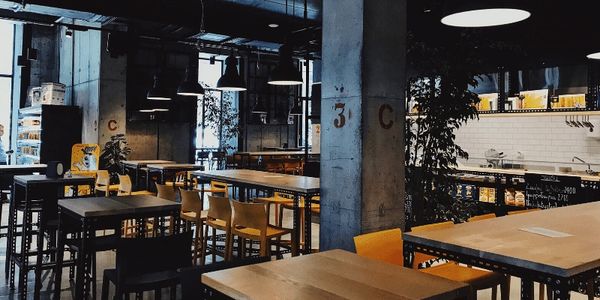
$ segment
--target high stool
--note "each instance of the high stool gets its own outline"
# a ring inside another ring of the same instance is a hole
[[[230,242],[232,238],[231,233],[231,225],[232,211],[229,198],[214,196],[208,196],[209,204],[209,208],[207,214],[205,230],[202,248],[203,249],[203,254],[201,264],[205,265],[205,260],[208,248],[208,242],[209,228],[212,228],[212,247],[210,250],[213,264],[216,260],[217,248],[216,250],[217,230],[224,231],[226,236],[225,249],[223,256],[225,261],[229,261],[231,258],[230,251]]]
[[[203,226],[207,219],[208,214],[208,210],[203,210],[203,202],[200,198],[198,190],[186,190],[180,189],[181,201],[181,208],[180,217],[188,223],[194,224],[196,228],[194,237],[193,248],[193,262],[196,263],[200,255],[204,256],[205,252],[203,246]]]
[[[110,176],[108,171],[106,170],[98,170],[97,173],[95,188],[96,193],[99,192],[104,192],[107,197],[109,196],[111,192],[117,192],[119,188],[119,185],[111,185],[110,182]]]

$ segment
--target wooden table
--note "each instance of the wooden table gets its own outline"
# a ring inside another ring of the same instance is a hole
[[[14,177],[14,182],[9,211],[9,226],[7,242],[7,263],[5,263],[5,276],[10,279],[10,286],[14,287],[15,265],[19,265],[19,292],[22,298],[27,297],[27,280],[28,272],[35,268],[35,281],[37,287],[41,281],[42,253],[44,238],[37,238],[37,247],[35,251],[31,251],[32,235],[43,236],[49,221],[56,218],[58,198],[65,198],[64,191],[66,186],[88,185],[93,194],[95,181],[93,177],[74,175],[70,177],[50,178],[45,175],[19,175]],[[34,210],[38,211],[37,229],[34,233],[32,214]],[[23,211],[22,226],[18,225],[17,210]],[[17,252],[17,235],[22,235],[20,247],[20,252]],[[36,265],[30,265],[29,256],[36,256]],[[41,291],[36,287],[34,295],[34,299],[38,299]],[[54,268],[50,265],[45,265],[44,268]],[[73,195],[77,197],[77,188]],[[22,228],[21,233],[16,229]]]
[[[521,299],[533,299],[533,281],[548,284],[557,293],[555,299],[569,299],[569,292],[597,278],[600,271],[600,202],[583,204],[545,210],[455,225],[451,228],[427,232],[413,233],[405,233],[404,238],[405,266],[412,266],[412,252],[435,252],[436,256],[446,257],[456,261],[512,275],[523,279],[521,294]],[[555,231],[543,234],[528,232],[535,227]],[[563,233],[569,235],[564,237],[548,237],[548,233],[557,234]]]
[[[86,272],[95,272],[91,267],[91,256],[95,254],[89,246],[95,236],[95,232],[108,224],[121,224],[122,220],[136,219],[137,228],[135,233],[141,237],[145,236],[145,218],[155,218],[154,234],[165,235],[164,217],[169,215],[174,223],[174,229],[177,233],[181,229],[179,216],[181,204],[147,195],[134,195],[136,196],[112,197],[96,197],[81,199],[67,199],[58,201],[59,213],[59,224],[57,249],[62,249],[64,245],[65,233],[63,232],[64,218],[67,218],[80,224],[82,236],[79,249],[82,249],[77,262],[77,269],[75,295],[74,299],[85,299],[89,293],[89,279],[96,278]],[[62,266],[63,259],[62,255],[57,255],[57,267],[55,273],[55,299],[60,299],[61,288]],[[95,293],[95,279],[93,289]]]
[[[148,171],[149,174],[155,172],[160,174],[159,181],[158,183],[163,184],[165,183],[165,178],[172,175],[174,177],[176,173],[185,171],[189,171],[204,170],[204,165],[188,164],[184,164],[176,163],[174,164],[151,164],[147,165]]]
[[[135,184],[135,190],[139,190],[139,181],[140,175],[142,170],[147,167],[147,165],[151,164],[155,165],[156,164],[172,164],[176,163],[175,161],[161,160],[130,160],[121,162],[122,170],[122,174],[129,174],[128,170],[133,170],[135,177],[133,181]],[[146,180],[146,184],[149,182]],[[146,189],[148,188],[146,185]]]
[[[468,285],[399,266],[366,258],[343,250],[333,250],[315,254],[207,273],[202,275],[202,283],[234,299],[404,299],[467,299],[469,292]]]
[[[311,252],[311,211],[312,197],[319,195],[320,191],[320,178],[274,173],[244,169],[237,169],[235,170],[227,170],[197,171],[192,173],[193,176],[206,180],[214,180],[229,183],[235,186],[246,188],[255,188],[271,190],[275,192],[282,192],[294,195],[293,223],[294,229],[292,238],[299,244],[299,237],[298,230],[300,222],[299,206],[300,198],[304,196],[305,200],[304,253],[307,254]],[[297,249],[292,249],[292,254],[297,255]],[[244,195],[241,191],[239,195]]]

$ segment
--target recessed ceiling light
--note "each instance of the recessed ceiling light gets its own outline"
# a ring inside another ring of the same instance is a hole
[[[426,10],[425,8],[423,12],[426,13],[430,13],[432,10],[428,8],[426,8]]]
[[[588,54],[587,57],[589,59],[591,59],[600,60],[600,52],[595,52],[597,53]]]
[[[268,24],[268,27],[273,28],[278,28],[279,26],[279,24],[275,23],[272,23]]]
[[[512,8],[486,8],[484,9],[478,9],[462,11],[450,14],[442,18],[441,21],[445,25],[457,27],[486,27],[497,26],[520,22],[530,17],[531,13],[525,10]]]

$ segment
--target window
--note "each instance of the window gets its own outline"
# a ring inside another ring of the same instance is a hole
[[[11,115],[12,107],[11,103],[12,95],[13,63],[14,43],[14,24],[10,22],[0,20],[0,45],[4,45],[0,49],[0,124],[4,126],[4,136],[0,137],[4,151],[10,150]]]
[[[307,101],[302,101],[303,107],[303,114],[300,119],[302,123],[298,127],[303,129],[298,133],[301,134],[300,139],[301,143],[300,144],[303,148],[306,143],[304,140],[304,133],[307,129],[305,120],[306,116],[310,116],[312,112],[311,111],[311,102],[310,98],[312,94],[313,74],[313,61],[308,61],[309,66],[308,83],[308,94],[306,94],[306,78],[307,74],[306,73],[305,60],[301,60],[300,62],[303,67],[301,71],[303,79],[303,83],[301,87],[301,96]],[[312,122],[309,117],[308,124],[308,146],[311,147],[312,141]]]

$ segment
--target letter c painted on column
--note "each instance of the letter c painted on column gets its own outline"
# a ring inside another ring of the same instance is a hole
[[[110,131],[114,131],[117,130],[118,126],[117,125],[117,121],[115,120],[109,120],[108,124],[108,128]]]
[[[384,129],[389,129],[393,126],[394,122],[393,120],[389,120],[388,122],[385,122],[383,118],[384,113],[386,110],[390,112],[391,113],[393,112],[393,108],[388,104],[384,104],[380,106],[379,113],[379,120],[380,126]]]

